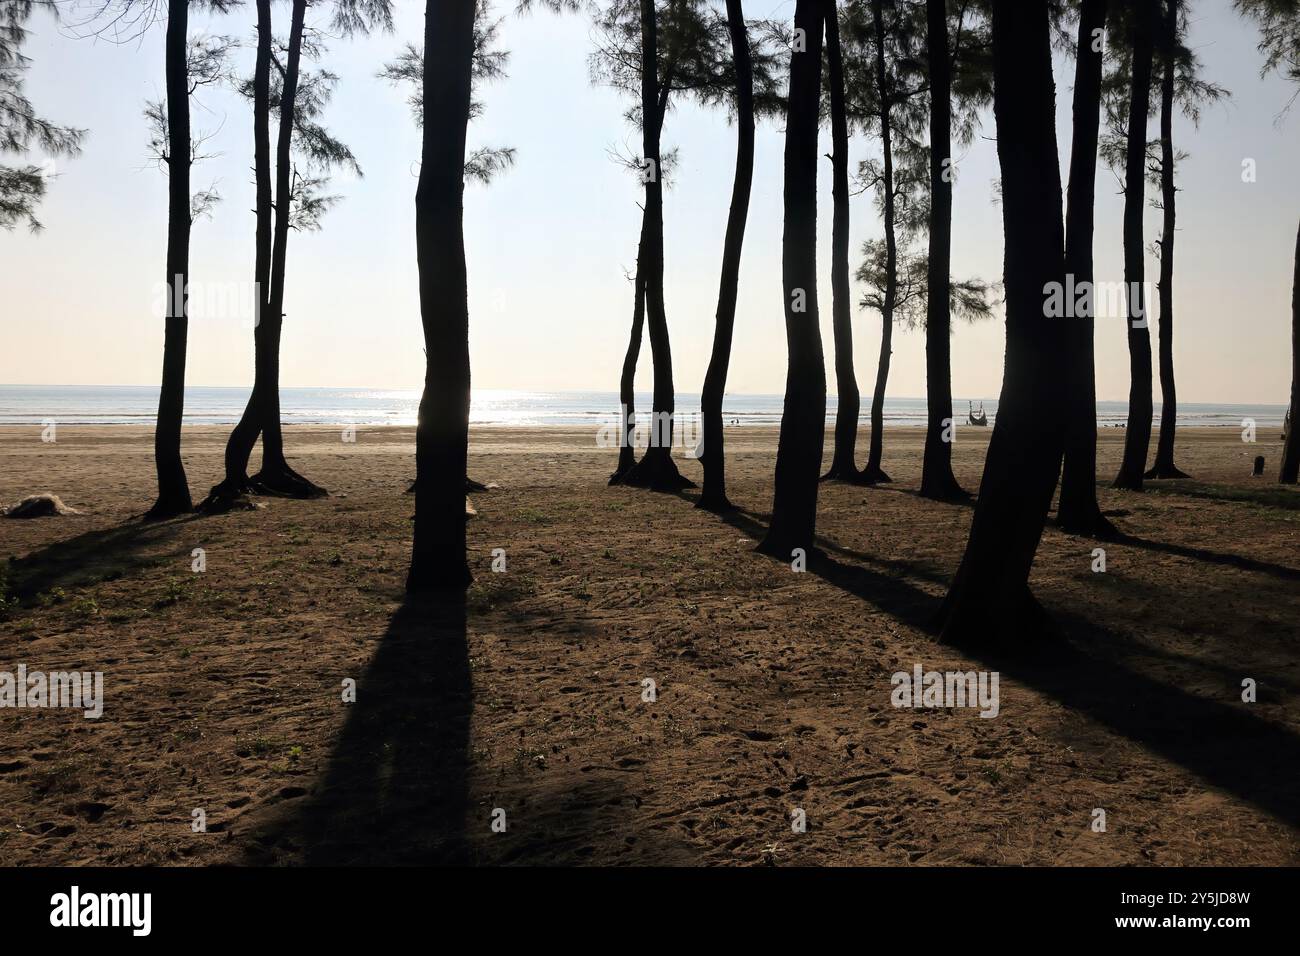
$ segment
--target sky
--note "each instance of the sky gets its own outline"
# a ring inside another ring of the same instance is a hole
[[[517,165],[489,186],[467,185],[465,203],[473,379],[476,388],[615,391],[630,325],[641,188],[613,154],[638,152],[639,136],[624,119],[625,100],[590,81],[591,25],[580,15],[516,14],[500,2],[501,45],[512,53],[507,78],[481,90],[485,113],[470,125],[469,146],[514,146]],[[163,96],[162,25],[125,45],[80,36],[39,14],[32,23],[28,93],[43,116],[89,130],[81,156],[54,162],[56,177],[39,212],[44,232],[0,231],[0,275],[6,290],[0,384],[156,384],[164,333],[157,300],[165,269],[166,177],[148,158],[144,102]],[[1180,401],[1284,404],[1290,387],[1291,285],[1300,202],[1300,109],[1283,116],[1295,88],[1274,77],[1260,79],[1255,27],[1232,14],[1228,0],[1192,0],[1191,45],[1204,61],[1205,77],[1232,90],[1231,102],[1206,108],[1198,129],[1179,115],[1174,143],[1189,154],[1180,164],[1175,269],[1175,358]],[[414,240],[414,201],[420,141],[405,95],[375,75],[408,42],[421,40],[424,2],[396,0],[396,33],[331,42],[322,64],[341,78],[324,122],[355,151],[364,176],[338,175],[332,189],[343,197],[317,232],[291,235],[282,352],[282,385],[417,388],[424,379]],[[724,115],[682,103],[666,119],[663,147],[679,149],[679,162],[665,196],[666,301],[677,391],[699,392],[711,349],[723,237],[734,171],[735,131]],[[224,201],[192,231],[192,292],[214,306],[251,282],[253,254],[252,120],[247,104],[227,91],[204,91],[194,106],[194,126],[212,134],[193,176],[195,189],[215,182]],[[779,394],[784,388],[786,356],[780,276],[783,136],[779,123],[760,124],[728,391]],[[1002,225],[992,186],[999,176],[991,113],[974,145],[955,158],[953,276],[1001,279]],[[187,381],[193,385],[249,386],[253,373],[251,325],[237,315],[199,315],[190,321]],[[976,325],[956,324],[951,380],[956,397],[995,397],[1000,389],[1005,334],[1001,312]],[[1122,281],[1120,182],[1102,166],[1097,175],[1096,280]],[[1099,318],[1096,330],[1098,399],[1125,400],[1129,386],[1124,322]],[[830,319],[830,162],[819,167],[819,292],[829,388],[834,391]],[[889,395],[925,395],[924,335],[899,328],[895,333]],[[880,343],[880,316],[854,306],[855,361],[859,387],[870,396]],[[254,11],[250,3],[225,18],[195,17],[191,31],[234,35],[251,47]],[[864,241],[881,235],[881,222],[870,195],[851,201],[853,269]],[[1063,168],[1068,163],[1072,64],[1056,61],[1058,139]],[[747,16],[790,18],[794,2],[749,0]],[[876,141],[857,135],[850,146],[851,169],[878,150]],[[648,343],[638,370],[638,388],[652,385]],[[1160,212],[1147,210],[1146,240],[1158,238]],[[328,6],[317,3],[308,20],[327,27]],[[275,20],[287,30],[288,6],[275,4]],[[1254,182],[1243,181],[1244,161],[1254,160]],[[1151,253],[1146,271],[1153,284],[1159,267]],[[819,151],[831,151],[826,128]]]

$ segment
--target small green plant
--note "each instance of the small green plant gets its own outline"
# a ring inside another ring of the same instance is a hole
[[[176,578],[170,578],[162,594],[154,603],[154,608],[160,608],[175,605],[185,599],[188,595],[189,583]]]
[[[100,615],[99,607],[96,600],[90,596],[83,596],[70,604],[69,610],[73,617],[80,621],[84,622]]]
[[[41,593],[37,597],[37,602],[41,607],[46,608],[58,603],[62,603],[67,597],[66,591],[61,587],[54,587],[50,591]]]

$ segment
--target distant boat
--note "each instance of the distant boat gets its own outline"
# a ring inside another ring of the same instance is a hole
[[[986,427],[988,422],[982,401],[978,415],[974,412],[972,403],[968,402],[968,418],[969,424],[979,427]]]

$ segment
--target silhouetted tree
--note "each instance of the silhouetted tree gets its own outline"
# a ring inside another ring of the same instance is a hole
[[[168,6],[165,46],[166,100],[147,104],[146,113],[153,131],[150,147],[153,156],[168,173],[169,193],[166,263],[166,309],[163,364],[154,442],[158,494],[145,519],[158,520],[189,512],[193,507],[181,454],[181,439],[187,347],[190,231],[194,220],[208,211],[218,198],[215,188],[191,193],[191,172],[202,137],[192,136],[190,98],[198,89],[226,79],[228,55],[235,44],[226,37],[188,37],[190,0],[173,0]],[[208,0],[196,6],[224,12],[233,5],[219,0]]]
[[[831,277],[834,355],[837,393],[838,398],[834,434],[832,463],[823,478],[855,482],[861,477],[855,461],[860,399],[854,366],[849,258],[850,227],[848,155],[849,133],[845,93],[845,74],[841,50],[839,6],[835,0],[829,0],[825,21],[826,59],[832,146],[832,186],[833,208],[831,253],[832,261]]]
[[[1175,163],[1187,155],[1174,149],[1172,121],[1176,103],[1193,122],[1199,122],[1199,110],[1202,103],[1217,101],[1228,94],[1222,87],[1201,80],[1198,75],[1199,60],[1186,45],[1187,9],[1183,0],[1163,0],[1157,50],[1161,73],[1160,94],[1160,134],[1158,154],[1149,161],[1150,175],[1160,186],[1160,199],[1157,204],[1162,211],[1162,231],[1159,243],[1159,372],[1162,398],[1161,421],[1155,461],[1143,477],[1153,479],[1187,478],[1174,462],[1177,407],[1173,354],[1174,313],[1173,305],[1174,251],[1176,209]]]
[[[474,91],[479,83],[503,78],[510,52],[497,48],[497,42],[501,20],[491,18],[487,0],[477,0],[474,30],[474,46],[470,114],[470,120],[482,116],[483,103],[474,97]],[[408,42],[396,59],[385,65],[378,75],[396,85],[410,85],[413,89],[408,99],[417,127],[423,124],[423,95],[424,61],[422,49]],[[467,153],[464,172],[466,180],[487,186],[500,174],[514,166],[516,153],[515,148],[480,146]],[[466,476],[465,492],[488,490],[485,485]],[[415,493],[416,483],[412,480],[406,493]]]
[[[964,493],[951,470],[951,441],[947,438],[953,431],[950,373],[951,338],[949,321],[946,314],[951,250],[952,193],[951,186],[951,61],[948,55],[948,25],[946,0],[926,0],[927,21],[926,44],[929,53],[930,103],[930,181],[931,227],[929,231],[928,284],[934,294],[927,298],[926,342],[927,394],[927,421],[921,487],[922,496],[940,499],[956,498]]]
[[[1132,0],[1128,45],[1132,52],[1128,103],[1123,222],[1124,274],[1128,300],[1127,317],[1131,383],[1123,459],[1113,487],[1142,491],[1147,450],[1149,446],[1153,418],[1151,347],[1145,284],[1143,221],[1147,126],[1152,69],[1154,34],[1158,0]]]
[[[53,0],[5,0],[0,6],[0,155],[25,156],[35,147],[50,156],[76,156],[85,131],[56,125],[38,115],[24,91],[23,75],[30,61],[21,51],[28,34],[26,25],[35,9],[42,9],[57,17],[58,7]],[[25,221],[32,232],[40,232],[41,224],[35,215],[36,208],[47,190],[47,178],[40,165],[26,163],[15,167],[0,163],[0,227],[10,231],[17,223]]]
[[[426,373],[416,437],[417,479],[412,557],[406,585],[408,593],[461,592],[472,581],[466,554],[464,491],[468,446],[470,372],[466,265],[463,226],[463,200],[467,126],[471,110],[476,10],[475,0],[427,0],[425,13],[422,159],[416,197],[416,231],[421,313],[425,341]]]
[[[816,504],[825,428],[826,392],[824,359],[818,319],[816,244],[816,196],[818,119],[821,77],[821,50],[826,4],[821,0],[796,0],[794,44],[791,60],[784,158],[784,230],[782,246],[782,267],[788,362],[786,389],[775,472],[775,490],[771,523],[760,550],[788,560],[795,548],[811,554],[815,542]]]
[[[504,78],[510,54],[497,46],[502,19],[492,19],[487,0],[477,0],[474,32],[473,85]],[[396,59],[385,65],[378,76],[396,85],[408,85],[413,89],[408,99],[417,126],[422,126],[424,61],[422,49],[408,42]],[[515,165],[516,152],[513,147],[480,146],[468,152],[465,167],[465,179],[487,185],[498,175]],[[469,119],[479,118],[483,112],[483,103],[472,96]]]
[[[730,357],[737,301],[739,270],[753,175],[755,129],[753,75],[750,46],[741,0],[726,0],[727,20],[734,66],[737,139],[737,153],[732,195],[725,235],[713,347],[702,390],[701,405],[703,450],[700,458],[704,473],[703,487],[697,506],[716,511],[729,510],[732,506],[726,494],[724,436],[722,408]],[[643,289],[638,291],[638,308],[643,316],[642,301]],[[639,338],[638,324],[634,318],[634,337]],[[627,442],[619,452],[630,449]]]
[[[1083,0],[1079,13],[1073,100],[1073,118],[1065,232],[1065,259],[1067,275],[1072,275],[1076,287],[1089,287],[1093,280],[1093,240],[1096,170],[1098,151],[1107,0]],[[1057,520],[1066,531],[1104,539],[1112,538],[1117,530],[1101,512],[1096,493],[1096,403],[1094,341],[1095,319],[1092,310],[1074,316],[1066,328],[1070,382],[1065,421],[1066,436]]]
[[[994,100],[1005,238],[1004,267],[1007,339],[1003,385],[967,547],[941,612],[944,640],[988,645],[1020,639],[1046,623],[1043,612],[1028,590],[1028,578],[1058,477],[1063,447],[1062,418],[1066,385],[1065,320],[1046,317],[1044,288],[1064,281],[1064,232],[1061,218],[1062,194],[1055,134],[1055,106],[1047,0],[992,0]]]
[[[956,171],[952,156],[954,98],[960,99],[965,115],[961,138],[968,141],[974,130],[973,108],[987,100],[986,42],[974,24],[966,21],[971,3],[956,3],[955,34],[950,41],[948,0],[926,0],[926,45],[928,68],[930,116],[930,175],[929,268],[926,324],[927,424],[920,495],[943,500],[966,496],[952,472],[951,457],[953,435],[951,377],[951,324],[949,291],[952,235],[952,184]]]
[[[620,399],[624,416],[619,464],[609,482],[670,491],[694,485],[679,472],[671,454],[675,399],[663,283],[663,181],[671,156],[660,155],[663,121],[675,91],[685,91],[707,102],[734,89],[734,75],[725,53],[726,33],[699,0],[615,0],[598,16],[599,44],[591,62],[593,78],[638,98],[626,116],[642,132],[642,154],[634,164],[646,190],[636,270],[633,326],[620,383]],[[635,462],[631,444],[634,422],[633,378],[640,347],[642,322],[648,327],[654,371],[654,388],[649,445],[640,462]]]
[[[1261,32],[1259,48],[1265,55],[1264,73],[1275,71],[1300,84],[1300,0],[1234,0],[1236,9],[1257,22]],[[1300,228],[1298,228],[1293,273],[1292,310],[1292,379],[1289,408],[1290,425],[1283,451],[1279,479],[1283,484],[1295,484],[1300,476]]]
[[[928,206],[915,161],[924,153],[917,142],[924,119],[924,99],[921,84],[909,84],[902,75],[915,67],[919,37],[913,8],[888,0],[870,0],[869,8],[859,1],[848,5],[844,19],[845,58],[850,115],[866,129],[875,131],[881,143],[881,159],[864,161],[858,170],[858,188],[874,190],[883,225],[884,239],[863,245],[864,261],[857,273],[858,279],[873,285],[874,292],[868,293],[859,304],[881,312],[881,342],[871,410],[871,432],[868,461],[856,480],[866,484],[891,481],[883,469],[883,406],[891,360],[895,304],[899,282],[899,241],[918,228],[922,217],[928,217]],[[897,141],[902,143],[903,164],[899,168]]]
[[[225,477],[199,506],[206,510],[224,510],[235,497],[248,491],[302,498],[322,497],[327,492],[295,471],[284,457],[279,394],[279,356],[283,325],[288,236],[291,230],[314,230],[338,197],[321,194],[327,179],[322,173],[339,164],[360,175],[360,168],[350,150],[330,135],[317,121],[329,99],[336,76],[324,71],[313,74],[302,69],[302,56],[317,57],[323,49],[314,33],[308,33],[305,20],[309,0],[292,0],[288,42],[279,50],[273,38],[270,0],[257,0],[257,42],[253,78],[241,91],[252,100],[254,117],[255,231],[255,281],[259,298],[254,338],[255,360],[254,385],[244,412],[230,436],[225,451]],[[379,26],[391,29],[391,0],[335,0],[333,26],[344,37]],[[262,439],[262,467],[255,476],[247,477],[248,462],[259,435]],[[273,178],[269,120],[274,111],[278,119]],[[294,162],[295,150],[305,157],[309,169],[302,173]]]

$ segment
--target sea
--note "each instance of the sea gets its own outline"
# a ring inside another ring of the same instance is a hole
[[[0,424],[43,424],[51,420],[64,425],[116,424],[151,424],[156,416],[158,386],[84,386],[0,385]],[[601,425],[617,421],[620,407],[617,391],[525,391],[478,389],[472,391],[470,419],[472,425],[513,427]],[[420,395],[418,388],[281,388],[282,419],[286,424],[353,425],[415,425]],[[1260,427],[1282,426],[1286,405],[1182,403],[1178,407],[1178,426],[1242,427],[1243,421],[1250,418]],[[247,387],[188,386],[185,398],[185,423],[221,425],[236,423],[250,394]],[[779,424],[784,397],[773,394],[727,394],[724,401],[724,421],[732,427]],[[888,398],[884,401],[883,416],[886,427],[924,425],[927,417],[925,398]],[[969,405],[983,406],[991,423],[997,417],[997,398],[955,396],[952,413],[959,424],[965,422]],[[1097,415],[1099,427],[1121,427],[1127,420],[1127,402],[1099,401]],[[678,417],[699,415],[700,395],[677,393],[676,405]],[[637,393],[638,419],[651,409],[651,394]],[[835,419],[836,397],[828,394],[827,423]],[[870,395],[862,401],[861,419],[865,424],[870,419]],[[1155,403],[1155,421],[1160,418],[1160,402]]]

